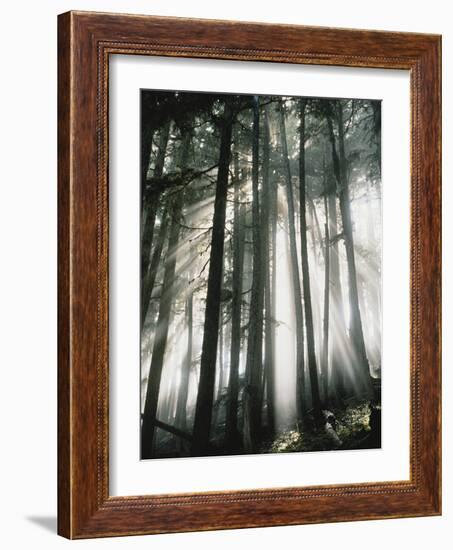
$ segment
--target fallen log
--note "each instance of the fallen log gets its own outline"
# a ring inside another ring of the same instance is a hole
[[[168,432],[187,441],[191,442],[193,437],[189,434],[173,426],[167,424],[156,419],[154,423],[156,427]]]
[[[192,435],[179,429],[175,427],[165,423],[155,418],[154,423],[156,427],[168,432],[187,441],[191,442],[192,440]]]

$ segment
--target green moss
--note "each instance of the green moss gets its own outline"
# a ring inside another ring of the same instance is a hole
[[[299,451],[303,449],[303,434],[295,430],[293,430],[284,432],[277,437],[272,443],[270,448],[267,452],[284,452]]]
[[[308,451],[318,451],[331,450],[336,448],[345,449],[361,448],[360,447],[364,439],[370,432],[369,420],[370,416],[370,409],[368,403],[348,405],[345,409],[336,409],[332,411],[336,418],[336,431],[341,441],[341,446],[338,448],[334,441],[328,436],[323,427],[313,431],[309,430],[289,430],[282,433],[262,450],[270,453],[281,452]]]

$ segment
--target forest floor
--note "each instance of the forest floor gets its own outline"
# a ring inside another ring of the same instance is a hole
[[[316,451],[362,449],[380,447],[380,420],[378,430],[370,426],[371,409],[368,403],[352,404],[340,409],[333,409],[329,412],[334,415],[335,422],[333,427],[329,422],[317,429],[309,429],[303,428],[286,430],[275,439],[264,443],[261,452],[266,453],[306,451],[304,452]]]
[[[371,408],[370,403],[354,401],[337,408],[333,408],[323,411],[324,422],[316,427],[313,419],[307,421],[304,427],[289,427],[273,437],[264,437],[259,453],[313,452],[320,451],[380,448],[381,431],[380,424],[381,411],[380,406]],[[177,445],[179,439],[172,434],[164,433],[159,430],[160,436],[155,458],[166,458],[186,456],[190,456],[190,447],[187,442],[183,442],[181,447]],[[246,454],[241,445],[234,449],[224,447],[225,423],[223,419],[218,424],[212,440],[213,448],[210,454],[214,456]],[[307,418],[310,419],[310,413]]]

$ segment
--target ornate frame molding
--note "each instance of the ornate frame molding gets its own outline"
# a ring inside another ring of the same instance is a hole
[[[58,532],[65,537],[76,538],[354,520],[441,514],[441,489],[440,380],[441,234],[440,37],[432,35],[247,23],[78,12],[70,12],[59,16],[59,168],[58,172],[59,198],[59,383],[59,463]],[[367,67],[410,70],[411,80],[411,359],[411,441],[409,481],[153,496],[109,497],[108,484],[108,59],[112,54],[166,56]]]

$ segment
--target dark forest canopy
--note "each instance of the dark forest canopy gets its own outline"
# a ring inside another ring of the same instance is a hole
[[[381,275],[381,247],[380,102],[360,99],[333,99],[145,91],[141,94],[141,264],[142,458],[380,447]]]

